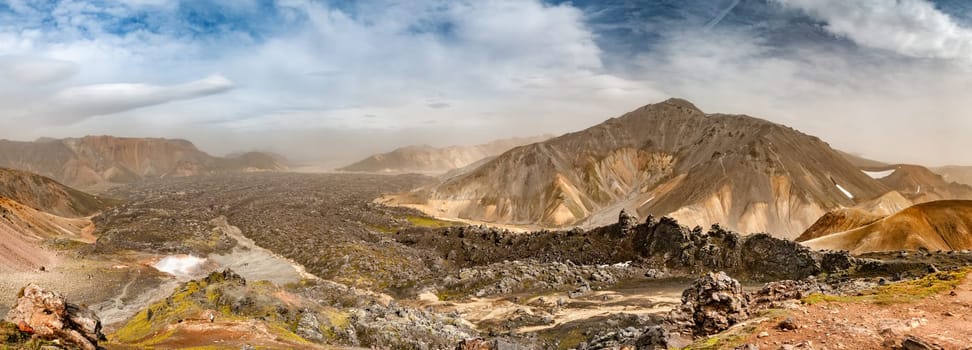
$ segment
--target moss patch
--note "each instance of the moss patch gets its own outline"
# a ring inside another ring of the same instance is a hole
[[[409,216],[406,218],[410,224],[414,226],[429,228],[440,228],[456,226],[460,225],[459,223],[427,217],[415,216]]]
[[[889,304],[913,302],[956,288],[967,276],[972,269],[966,269],[950,272],[940,272],[928,275],[920,279],[900,282],[878,287],[855,296],[839,296],[819,294],[814,294],[803,299],[804,303],[810,305],[822,302],[837,302],[841,303],[854,302],[868,302],[878,304]]]

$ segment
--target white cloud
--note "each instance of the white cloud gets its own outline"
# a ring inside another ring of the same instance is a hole
[[[961,26],[948,15],[937,9],[933,3],[925,0],[858,0],[854,1],[834,0],[775,0],[781,4],[788,7],[802,10],[814,17],[826,22],[825,28],[833,34],[845,37],[862,46],[893,51],[906,56],[917,57],[972,60],[972,30]]]
[[[165,86],[136,83],[99,84],[73,87],[62,90],[50,97],[42,100],[41,104],[27,109],[24,114],[29,117],[46,119],[58,123],[73,123],[90,117],[107,115],[175,101],[202,97],[225,92],[233,88],[233,83],[223,76],[215,75],[206,78],[177,85]]]
[[[0,75],[17,83],[32,84],[45,84],[60,81],[68,78],[76,74],[79,70],[78,65],[73,62],[42,57],[20,56],[11,56],[0,56]]]

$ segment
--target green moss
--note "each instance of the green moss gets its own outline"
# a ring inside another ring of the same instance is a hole
[[[731,349],[744,344],[745,340],[750,338],[757,329],[755,325],[746,325],[748,326],[733,328],[723,333],[706,338],[699,339],[694,343],[682,350],[706,350]]]
[[[854,296],[838,296],[819,294],[810,295],[802,300],[805,304],[811,305],[823,302],[836,302],[840,303],[859,302],[866,302],[884,305],[917,301],[956,288],[967,276],[972,269],[964,269],[959,271],[949,272],[940,272],[928,275],[920,279],[895,283],[875,288]]]
[[[459,223],[454,222],[436,219],[427,217],[413,216],[408,216],[406,219],[411,225],[420,227],[433,228],[439,228],[457,226]]]

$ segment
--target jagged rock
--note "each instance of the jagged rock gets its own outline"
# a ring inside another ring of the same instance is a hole
[[[691,287],[683,292],[682,301],[682,310],[690,316],[693,334],[700,336],[707,336],[721,332],[736,324],[744,321],[749,317],[748,306],[748,299],[739,282],[722,272],[709,273],[695,281]]]
[[[779,307],[783,301],[801,299],[814,293],[825,293],[830,292],[830,287],[824,284],[820,284],[813,278],[797,281],[789,280],[767,283],[760,289],[750,294],[750,306],[754,309],[759,310],[769,308]]]
[[[469,339],[461,341],[456,348],[456,350],[517,350],[522,349],[522,347],[502,339],[488,339],[477,338],[475,339]]]
[[[101,322],[97,315],[85,307],[67,303],[64,297],[59,293],[45,290],[34,284],[28,284],[6,317],[7,321],[17,325],[21,331],[47,340],[57,340],[85,350],[93,350],[98,349],[98,341],[106,339],[101,331]]]
[[[786,331],[790,331],[798,329],[800,327],[796,323],[792,318],[786,318],[786,319],[779,323],[778,328],[781,330]]]
[[[670,332],[662,326],[654,326],[645,330],[637,341],[636,344],[638,349],[648,350],[663,349],[669,349],[672,345]]]
[[[905,350],[939,350],[943,349],[943,348],[928,342],[920,338],[910,335],[905,337],[905,338],[902,342],[901,348]]]
[[[619,214],[618,225],[622,236],[628,236],[638,224],[638,219],[635,215],[630,214],[624,209],[622,209]]]
[[[322,334],[320,329],[321,325],[317,317],[312,313],[303,313],[301,316],[297,326],[296,333],[298,336],[311,341],[320,342],[324,341],[324,335]]]

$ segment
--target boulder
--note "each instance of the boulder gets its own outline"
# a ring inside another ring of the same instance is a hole
[[[672,347],[672,338],[669,331],[662,326],[654,326],[645,330],[637,341],[636,343],[638,349],[648,350],[663,349],[668,349]]]
[[[5,320],[17,325],[20,331],[47,340],[57,340],[65,344],[85,350],[98,350],[98,342],[106,339],[101,330],[101,322],[97,315],[85,307],[67,303],[64,297],[59,293],[45,290],[34,284],[29,284],[23,290],[16,303],[7,314]]]
[[[718,333],[746,320],[749,316],[748,298],[738,281],[730,277],[723,272],[709,273],[695,281],[691,287],[683,292],[682,301],[682,310],[690,319],[693,334],[697,336],[706,336]]]

